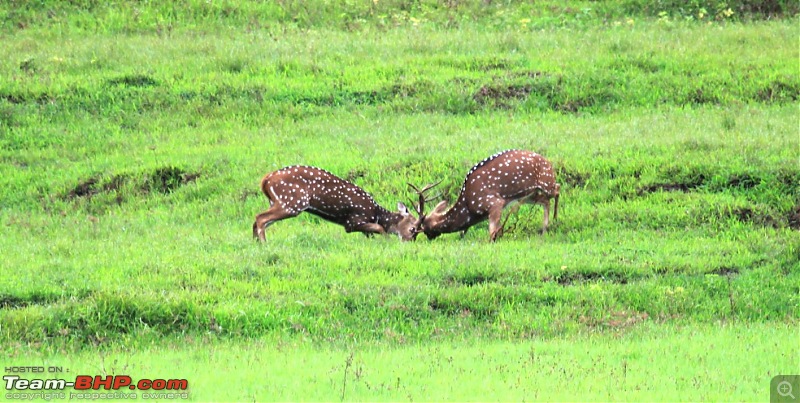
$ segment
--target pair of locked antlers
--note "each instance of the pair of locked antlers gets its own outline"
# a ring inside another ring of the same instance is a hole
[[[418,219],[413,231],[416,233],[421,232],[420,228],[425,218],[424,209],[425,203],[435,200],[443,196],[442,193],[430,198],[425,197],[425,192],[438,185],[443,181],[440,181],[435,183],[427,185],[421,189],[411,183],[407,183],[409,187],[410,187],[417,192],[419,198],[419,202],[415,205],[412,203],[409,204],[413,205],[418,215]]]

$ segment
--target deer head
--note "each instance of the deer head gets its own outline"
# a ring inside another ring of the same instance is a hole
[[[417,220],[415,221],[410,230],[412,234],[414,240],[418,234],[418,233],[422,232],[423,222],[425,221],[426,217],[424,213],[424,206],[426,202],[433,200],[438,197],[428,198],[425,197],[425,192],[441,183],[441,181],[431,184],[427,185],[421,190],[411,183],[407,183],[411,188],[415,190],[418,195],[419,199],[416,209],[418,216]]]
[[[418,220],[417,221],[414,231],[415,233],[424,232],[428,239],[434,239],[443,233],[436,230],[441,227],[445,219],[445,213],[447,210],[447,202],[443,200],[438,203],[431,212],[424,216],[420,214],[423,218]]]
[[[416,239],[416,230],[418,220],[411,214],[406,206],[401,202],[397,202],[398,213],[390,213],[391,215],[387,222],[385,229],[385,232],[398,235],[402,241],[412,241]],[[397,219],[399,214],[399,220]]]

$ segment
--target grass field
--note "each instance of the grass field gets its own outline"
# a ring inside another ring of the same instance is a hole
[[[422,1],[416,5],[355,3],[344,13],[332,6],[312,12],[291,1],[262,21],[254,17],[269,3],[207,7],[207,2],[172,3],[171,9],[143,5],[132,15],[91,1],[0,5],[0,10],[0,168],[0,251],[0,349],[10,365],[63,365],[72,371],[190,379],[192,400],[765,400],[772,375],[800,372],[800,144],[798,20],[793,12],[766,20],[735,7],[652,10],[635,2],[573,2],[535,6],[465,2],[460,11]],[[562,187],[558,221],[541,237],[542,209],[526,206],[508,220],[506,235],[491,245],[485,222],[466,234],[401,244],[395,237],[366,238],[308,215],[271,225],[264,245],[251,241],[253,217],[268,206],[257,185],[265,173],[293,163],[320,166],[363,187],[388,209],[414,198],[406,184],[443,181],[438,188],[452,203],[470,166],[491,154],[508,148],[530,149],[551,159]]]
[[[85,351],[72,355],[32,354],[27,360],[33,365],[56,366],[69,369],[71,374],[127,374],[136,379],[156,376],[188,378],[190,396],[197,401],[537,401],[545,400],[580,401],[673,401],[678,398],[694,401],[767,401],[769,381],[776,374],[797,371],[796,331],[790,324],[681,325],[647,324],[623,331],[598,334],[577,334],[541,339],[514,340],[480,339],[388,346],[384,343],[357,343],[345,348],[316,345],[300,340],[261,340],[244,343],[205,337],[173,339],[168,338],[157,345],[109,351]]]

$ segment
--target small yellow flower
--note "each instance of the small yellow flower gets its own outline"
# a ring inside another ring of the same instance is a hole
[[[522,24],[526,24],[531,22],[531,19],[529,18],[523,18],[525,19],[521,19],[518,21]]]
[[[626,21],[627,26],[628,25],[632,25],[634,24],[634,20],[632,18],[628,18]]]
[[[730,8],[728,8],[721,13],[727,18],[731,17],[734,13],[734,11]]]

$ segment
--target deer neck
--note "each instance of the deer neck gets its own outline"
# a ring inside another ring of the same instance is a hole
[[[402,219],[402,215],[398,213],[391,212],[379,205],[376,205],[376,218],[377,224],[381,225],[385,229],[397,224]]]
[[[441,221],[432,228],[441,233],[449,233],[463,230],[471,225],[473,219],[468,210],[466,203],[463,199],[459,199],[456,204],[443,214]]]

